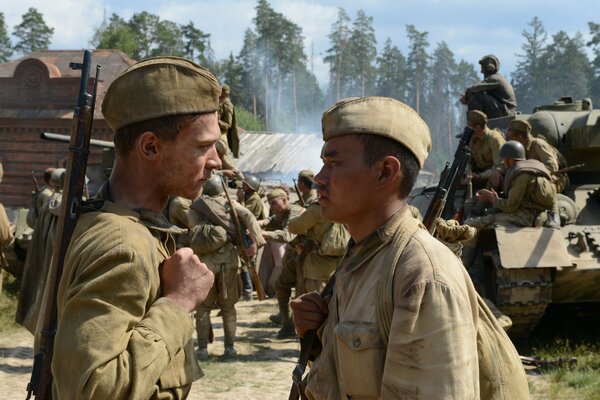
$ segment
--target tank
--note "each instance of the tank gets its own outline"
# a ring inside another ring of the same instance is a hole
[[[551,303],[571,303],[600,302],[600,109],[593,109],[591,100],[587,99],[576,101],[569,97],[562,97],[552,105],[538,106],[530,113],[490,120],[488,126],[504,130],[512,119],[526,119],[531,123],[533,136],[543,136],[564,155],[569,166],[585,163],[585,166],[569,172],[570,185],[557,198],[561,216],[561,228],[525,227],[500,227],[484,230],[480,234],[474,261],[469,271],[475,285],[482,296],[492,301],[500,311],[511,318],[512,326],[507,333],[512,337],[526,337],[530,335]],[[423,207],[432,192],[431,188],[416,190],[410,203]]]

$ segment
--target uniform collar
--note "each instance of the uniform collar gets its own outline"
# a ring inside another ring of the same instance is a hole
[[[383,248],[390,243],[400,224],[407,218],[413,218],[408,207],[405,205],[391,216],[385,223],[360,242],[356,244],[351,238],[342,264],[347,272],[351,272],[359,268],[372,258]]]
[[[110,195],[109,182],[107,181],[102,186],[94,198],[97,200],[104,200],[100,211],[109,212],[127,218],[135,222],[141,223],[149,229],[172,234],[182,234],[187,232],[187,230],[178,227],[170,223],[164,215],[147,209],[131,209],[121,204],[114,202]]]

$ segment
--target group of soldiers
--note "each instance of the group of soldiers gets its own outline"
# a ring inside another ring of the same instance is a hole
[[[271,188],[263,201],[260,180],[234,166],[239,150],[234,108],[228,98],[229,91],[205,68],[178,57],[160,57],[137,62],[110,84],[102,105],[103,114],[115,132],[116,163],[112,175],[95,196],[94,209],[81,214],[65,258],[63,278],[58,289],[58,321],[52,370],[54,377],[53,398],[187,398],[192,382],[203,376],[196,359],[206,360],[211,339],[211,311],[219,308],[224,328],[225,356],[235,356],[236,302],[241,298],[252,299],[253,288],[277,299],[279,312],[270,318],[281,326],[278,337],[303,336],[317,329],[319,346],[309,350],[315,361],[298,389],[311,399],[350,398],[528,398],[527,382],[515,348],[478,294],[451,243],[465,242],[464,265],[469,268],[469,243],[477,243],[474,229],[438,219],[438,238],[432,237],[417,220],[419,212],[406,201],[432,146],[429,128],[413,109],[396,100],[382,97],[349,98],[337,102],[323,114],[323,167],[317,175],[307,169],[298,173],[297,204],[292,203],[289,187]],[[567,184],[564,176],[555,174],[563,165],[558,152],[542,139],[533,136],[528,121],[514,119],[506,134],[487,128],[487,118],[514,115],[514,93],[498,72],[499,60],[490,54],[480,61],[485,81],[466,91],[461,101],[469,106],[467,122],[475,131],[470,144],[472,165],[463,182],[478,189],[465,223],[481,228],[500,223],[524,226],[551,224],[557,211],[555,197]],[[60,200],[61,178],[53,184],[51,171],[47,182],[52,192],[35,194],[30,222],[48,239],[52,236],[39,226]],[[319,293],[335,271],[335,283],[323,297]],[[226,178],[237,187],[236,201],[231,199]],[[192,347],[193,323],[189,316],[194,314],[198,348]],[[257,280],[251,276],[262,247]]]

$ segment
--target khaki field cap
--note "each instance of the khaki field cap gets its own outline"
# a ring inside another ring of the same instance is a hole
[[[467,116],[467,120],[481,126],[485,126],[487,123],[487,118],[486,114],[481,111],[477,110],[469,110]]]
[[[196,114],[216,111],[219,107],[220,85],[212,73],[206,69],[188,60],[177,57],[157,57],[143,60],[131,66],[115,79],[108,89],[102,104],[102,113],[113,130],[135,123],[162,117],[189,114]]]
[[[383,97],[365,97],[363,98],[350,98],[339,101],[325,112],[322,118],[323,140],[326,141],[337,136],[356,134],[367,134],[384,136],[401,143],[413,153],[422,168],[431,148],[431,139],[429,130],[426,124],[412,108],[395,99]]]
[[[298,177],[299,180],[303,178],[308,180],[312,182],[314,182],[314,172],[313,172],[310,170],[303,170],[299,172]]]
[[[276,198],[282,197],[284,198],[288,198],[288,195],[286,191],[281,188],[276,188],[267,194],[267,200],[270,201]]]
[[[516,119],[510,122],[508,128],[522,133],[524,134],[528,134],[531,130],[531,126],[528,121]]]

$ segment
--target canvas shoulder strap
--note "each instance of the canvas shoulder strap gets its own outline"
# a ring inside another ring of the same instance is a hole
[[[385,270],[380,279],[377,293],[378,299],[376,305],[377,320],[380,333],[386,345],[388,343],[393,313],[393,288],[394,276],[399,259],[405,248],[408,242],[412,237],[421,227],[421,223],[417,220],[413,218],[406,218],[399,226],[390,245],[391,247],[386,262],[389,267]]]

